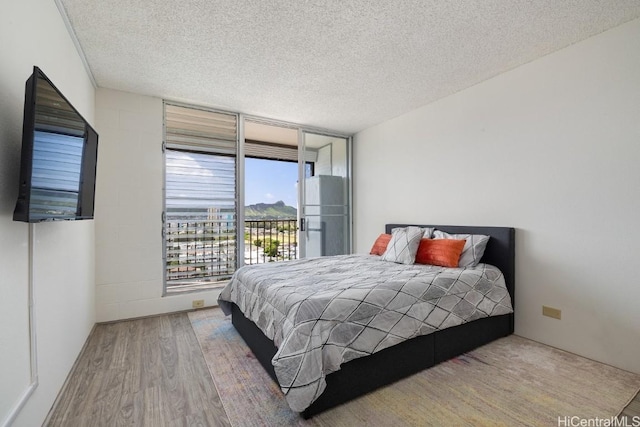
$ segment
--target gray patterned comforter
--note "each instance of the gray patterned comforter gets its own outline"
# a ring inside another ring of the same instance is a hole
[[[411,338],[485,317],[510,313],[512,309],[502,273],[494,266],[482,264],[472,268],[455,269],[424,265],[403,265],[383,261],[376,255],[344,255],[247,266],[238,269],[219,297],[220,306],[228,315],[231,301],[272,340],[278,349],[273,361],[276,374],[289,406],[300,413],[321,395],[325,387],[325,375],[340,369],[342,363],[371,354]]]

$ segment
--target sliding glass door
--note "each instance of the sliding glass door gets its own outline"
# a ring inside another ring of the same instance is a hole
[[[346,254],[351,252],[351,197],[350,168],[351,138],[340,135],[303,129],[297,125],[277,122],[251,117],[243,117],[242,147],[244,161],[241,176],[243,192],[239,195],[243,205],[244,239],[239,236],[238,241],[244,248],[243,264],[285,261],[299,258]],[[292,167],[297,165],[297,172],[292,174]]]
[[[300,207],[299,211],[300,221],[300,251],[302,257],[315,257],[348,254],[351,250],[351,217],[350,148],[351,138],[302,130],[299,130],[299,174],[300,184],[299,189]],[[310,171],[307,165],[310,158],[314,158],[313,165]]]

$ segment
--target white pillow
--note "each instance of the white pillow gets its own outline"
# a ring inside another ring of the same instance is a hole
[[[428,228],[423,228],[424,232],[423,234],[423,238],[427,239],[431,239],[433,234],[435,230],[435,228],[431,227],[426,227]]]
[[[466,241],[459,260],[459,267],[472,267],[477,265],[480,261],[483,255],[490,237],[486,235],[458,234],[450,234],[439,230],[435,230],[434,235],[434,239],[465,239]]]
[[[382,260],[387,261],[404,264],[414,264],[416,255],[420,241],[423,237],[424,232],[423,228],[410,226],[405,228],[394,228],[392,231],[392,236],[387,248],[382,256]]]

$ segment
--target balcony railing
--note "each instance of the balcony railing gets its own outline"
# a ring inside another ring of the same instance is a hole
[[[177,290],[190,288],[194,285],[211,284],[229,279],[237,267],[236,258],[236,231],[234,222],[227,219],[191,219],[168,219],[166,226],[166,277],[168,289]],[[297,230],[297,219],[279,219],[277,220],[245,220],[244,233],[244,264],[253,264],[298,259]]]
[[[245,243],[244,264],[254,264],[286,260],[298,259],[297,224],[297,219],[279,219],[277,220],[251,220],[245,221]]]

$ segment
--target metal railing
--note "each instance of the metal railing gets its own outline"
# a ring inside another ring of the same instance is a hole
[[[249,220],[245,221],[245,243],[244,264],[251,264],[298,259],[297,223],[297,219],[277,219],[275,220]]]
[[[168,289],[175,290],[205,283],[209,284],[229,279],[237,267],[236,258],[236,234],[235,223],[226,219],[190,219],[167,219],[165,231],[166,253],[165,275]],[[297,219],[275,219],[273,220],[247,220],[244,225],[244,237],[245,243],[244,264],[254,264],[298,259]]]

